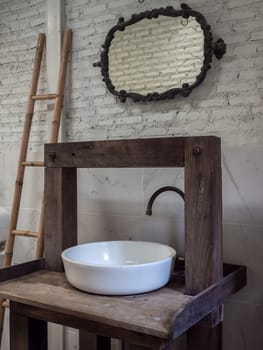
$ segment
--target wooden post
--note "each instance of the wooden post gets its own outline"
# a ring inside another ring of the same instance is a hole
[[[186,293],[194,295],[218,281],[223,277],[222,246],[222,193],[221,170],[221,162],[220,139],[212,136],[205,138],[186,138],[185,149],[185,263]],[[215,328],[202,327],[201,322],[190,329],[187,333],[187,350],[219,350],[222,348],[221,343],[221,326],[220,324]],[[216,324],[219,319],[214,322]]]
[[[122,346],[122,350],[149,350],[149,348],[143,347],[136,345],[134,345],[126,343],[124,344],[123,342]]]
[[[77,244],[77,187],[76,168],[46,168],[45,171],[45,226],[44,231],[45,243],[45,254],[47,269],[59,272],[63,271],[63,266],[61,258],[61,253],[64,249]]]
[[[10,350],[47,350],[47,322],[45,321],[35,319],[25,316],[16,313],[16,303],[11,301],[10,306],[10,328],[12,331],[12,335],[10,338]]]
[[[110,350],[111,348],[111,338],[107,337],[99,336],[97,336],[84,330],[79,330],[79,349],[88,350],[86,349],[93,350]]]
[[[63,271],[63,267],[61,259],[61,252],[66,248],[77,244],[77,187],[76,168],[45,168],[45,184],[46,196],[45,201],[46,205],[45,210],[45,227],[44,231],[45,243],[45,253],[47,268],[53,271]],[[79,330],[79,346],[80,350],[85,350],[88,345],[90,350],[110,350],[110,338],[98,337],[83,330]]]
[[[201,350],[205,349],[214,350],[221,350],[222,348],[222,327],[221,323],[216,326],[217,327],[211,328],[206,328],[201,325],[201,326],[197,325],[193,326],[187,333],[187,349],[196,350]]]

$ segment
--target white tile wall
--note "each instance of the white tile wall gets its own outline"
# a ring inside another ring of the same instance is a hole
[[[91,212],[98,212],[127,215],[138,215],[141,210],[141,192],[142,185],[141,174],[141,170],[137,169],[121,169],[117,172],[113,169],[104,170],[102,169],[91,169],[89,175],[89,200],[90,198],[89,208]]]
[[[263,177],[263,163],[262,146],[258,145],[252,145],[250,146],[244,146],[228,148],[223,148],[223,189],[224,211],[224,220],[228,222],[259,225],[263,226],[262,207],[263,187],[260,185]]]

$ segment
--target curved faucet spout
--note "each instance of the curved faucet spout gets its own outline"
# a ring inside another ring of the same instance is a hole
[[[151,197],[148,202],[146,211],[146,215],[152,216],[152,207],[153,203],[157,196],[163,192],[168,191],[172,191],[178,193],[184,201],[185,195],[184,197],[184,192],[178,188],[173,186],[164,186],[166,187],[162,187],[153,193]]]

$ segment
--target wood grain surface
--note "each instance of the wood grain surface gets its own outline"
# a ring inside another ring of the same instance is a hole
[[[45,144],[45,163],[47,167],[72,167],[81,168],[134,167],[184,167],[184,146],[185,138],[177,137],[179,138],[164,138],[148,139],[126,140],[99,141],[81,142],[70,143],[50,144]]]

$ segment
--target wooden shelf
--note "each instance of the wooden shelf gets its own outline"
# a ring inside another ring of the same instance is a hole
[[[48,320],[57,319],[57,313],[61,314],[61,318],[67,316],[66,325],[74,326],[76,319],[86,320],[89,331],[89,321],[95,322],[108,336],[114,336],[117,330],[125,336],[125,332],[135,332],[142,335],[144,340],[148,337],[157,338],[154,342],[163,340],[174,339],[180,335],[212,311],[222,303],[223,299],[237,291],[245,285],[246,272],[244,267],[226,265],[225,270],[226,275],[220,282],[193,296],[184,294],[184,286],[174,273],[169,284],[165,287],[153,292],[138,295],[126,296],[104,296],[85,293],[77,290],[68,283],[64,273],[43,270],[37,271],[15,279],[0,283],[0,296],[25,305],[42,309],[42,319],[48,311]]]

